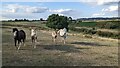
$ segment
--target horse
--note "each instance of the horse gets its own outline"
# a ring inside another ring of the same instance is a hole
[[[57,31],[53,31],[52,34],[52,39],[55,43],[56,41],[57,35]]]
[[[14,40],[15,45],[16,49],[18,49],[19,50],[21,46],[22,42],[24,46],[25,45],[26,35],[26,33],[22,30],[19,31],[17,28],[13,28]],[[18,48],[16,45],[18,41]]]
[[[62,39],[61,41],[65,42],[64,43],[65,45],[66,41],[65,40],[67,35],[66,32],[67,34],[67,29],[65,28],[61,29],[57,32],[59,34]]]
[[[31,38],[33,45],[34,48],[36,48],[37,36],[36,29],[31,28]]]

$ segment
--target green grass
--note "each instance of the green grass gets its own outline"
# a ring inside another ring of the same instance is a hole
[[[98,28],[111,29],[119,29],[120,28],[119,21],[81,21],[83,22],[71,23],[70,26],[73,26],[74,24],[74,27],[85,27]]]
[[[84,27],[95,27],[97,24],[97,22],[81,22],[80,21],[79,26]]]

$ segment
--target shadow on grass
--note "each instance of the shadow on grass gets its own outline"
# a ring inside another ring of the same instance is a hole
[[[80,49],[90,49],[88,48],[82,48],[84,47],[80,48],[81,47],[77,48],[79,47],[75,47],[71,45],[37,45],[37,47],[41,47],[47,50],[55,50],[64,51],[65,53],[70,52],[76,52],[74,53],[79,52],[81,52]]]
[[[73,42],[70,44],[75,44],[88,46],[109,46],[107,45],[101,45],[97,43],[84,42]]]

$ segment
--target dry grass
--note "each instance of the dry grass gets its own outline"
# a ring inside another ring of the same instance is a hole
[[[38,36],[37,48],[35,49],[32,47],[30,37],[30,33],[29,29],[25,28],[21,28],[19,29],[24,29],[27,34],[27,36],[26,47],[22,46],[20,50],[18,51],[15,49],[13,39],[11,29],[12,31],[11,27],[7,28],[8,27],[1,29],[3,30],[2,35],[3,39],[2,42],[3,43],[2,47],[3,51],[2,50],[3,55],[2,60],[3,58],[3,65],[6,66],[118,66],[118,46],[117,41],[112,41],[96,39],[90,38],[86,38],[81,35],[77,36],[74,36],[70,35],[67,37],[67,41],[66,45],[62,44],[60,38],[59,36],[56,44],[51,41],[51,33],[49,32],[44,32],[40,30],[39,30],[37,34]]]

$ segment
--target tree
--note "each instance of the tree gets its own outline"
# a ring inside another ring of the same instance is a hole
[[[40,21],[44,21],[43,18],[40,18]]]
[[[18,19],[15,19],[15,21],[18,21]]]
[[[72,21],[72,17],[67,18],[71,21]]]
[[[70,17],[68,19],[70,24],[71,22],[72,24],[72,17]]]
[[[29,21],[26,19],[22,20],[20,21]]]
[[[65,16],[60,16],[57,14],[53,14],[48,17],[46,25],[51,28],[56,29],[54,30],[58,29],[67,28],[68,29],[69,22],[69,18]]]

